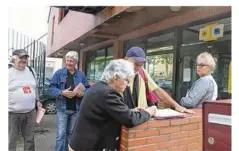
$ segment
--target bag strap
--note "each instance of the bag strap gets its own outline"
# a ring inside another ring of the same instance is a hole
[[[148,81],[145,74],[143,69],[141,67],[138,72],[139,72],[140,76],[141,76],[145,83],[146,91],[148,90]]]
[[[28,67],[32,74],[35,79],[36,79],[35,75],[32,68],[29,66]]]
[[[146,84],[148,82],[144,72],[142,68],[140,68],[139,71],[140,76],[142,77]]]

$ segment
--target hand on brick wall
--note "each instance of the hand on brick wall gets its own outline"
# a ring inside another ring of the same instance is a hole
[[[187,109],[179,105],[176,107],[175,106],[175,110],[179,112],[184,113],[194,114],[196,113],[192,110]]]
[[[157,107],[156,106],[152,106],[144,110],[147,111],[149,113],[151,117],[155,115],[157,110]]]

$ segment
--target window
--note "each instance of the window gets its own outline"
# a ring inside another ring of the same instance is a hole
[[[166,33],[168,34],[164,34],[159,36],[152,37],[147,39],[147,53],[158,52],[170,50],[173,50],[174,49],[173,44],[174,37],[174,33]]]
[[[106,63],[107,66],[108,64],[112,59],[113,61],[113,47],[109,47],[107,50]]]
[[[169,54],[165,54],[148,56],[147,57],[148,62],[146,64],[146,69],[155,82],[160,86],[158,87],[164,88],[170,90],[172,90],[173,71],[173,53],[167,53]]]
[[[113,47],[108,47],[110,48],[106,48],[94,51],[91,51],[87,53],[87,67],[86,71],[87,79],[90,80],[95,81],[99,81],[106,65],[113,59],[112,53]]]
[[[69,10],[67,9],[59,9],[59,13],[58,24],[61,22],[64,17],[68,14]]]
[[[214,24],[212,23],[224,24],[224,35],[223,37],[218,39],[219,40],[226,40],[230,39],[231,35],[231,17],[227,18],[225,18],[223,19],[210,22],[193,26],[187,28],[183,30],[183,38],[182,42],[183,42],[182,46],[190,44],[195,44],[204,42],[199,40],[199,35],[200,29],[207,25]]]
[[[146,69],[149,73],[150,75],[157,85],[165,90],[170,94],[168,95],[172,95],[173,83],[173,69],[174,49],[174,32],[170,32],[170,33],[161,34],[151,37],[150,36],[147,40],[147,59],[148,61],[145,65]]]

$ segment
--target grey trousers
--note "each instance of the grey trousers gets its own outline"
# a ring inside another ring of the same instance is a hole
[[[9,124],[8,129],[8,133],[9,137],[8,146],[9,151],[16,151],[16,143],[20,132],[21,130],[24,141],[24,151],[33,151],[35,150],[34,135],[36,119],[36,111],[34,108],[33,110],[27,113],[15,113],[9,112],[8,123]]]

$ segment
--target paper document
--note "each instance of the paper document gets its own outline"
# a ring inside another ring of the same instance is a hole
[[[167,108],[169,109],[158,109],[156,112],[155,117],[161,119],[161,118],[164,119],[171,118],[184,117],[184,114],[181,113],[174,110]]]
[[[39,107],[37,111],[36,115],[37,113],[36,118],[36,123],[40,124],[39,123],[41,122],[42,118],[43,117],[45,113],[45,109],[41,107],[40,108]]]
[[[74,90],[72,91],[76,93],[84,92],[85,90],[85,86],[81,83],[80,82]]]

